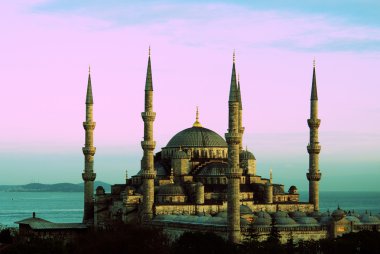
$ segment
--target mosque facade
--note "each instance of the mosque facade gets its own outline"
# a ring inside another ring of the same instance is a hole
[[[93,140],[95,125],[93,118],[93,99],[90,73],[88,79],[86,106],[86,120],[83,124],[86,135],[83,151],[85,159],[85,167],[82,177],[84,181],[84,212],[83,223],[91,227],[100,228],[110,227],[115,223],[137,223],[162,228],[171,236],[175,237],[186,231],[212,231],[236,243],[242,242],[252,227],[264,238],[273,226],[278,228],[283,241],[291,236],[298,240],[319,239],[375,227],[380,231],[380,219],[370,214],[361,216],[338,209],[331,214],[319,212],[319,182],[321,175],[319,168],[319,156],[321,149],[318,138],[318,130],[321,121],[318,117],[318,101],[315,65],[313,67],[310,108],[310,117],[307,121],[310,131],[310,138],[307,148],[309,159],[309,168],[306,177],[309,182],[309,202],[301,202],[295,184],[286,190],[284,184],[272,182],[272,171],[269,179],[258,175],[256,169],[256,159],[252,151],[243,148],[243,140],[245,128],[243,124],[243,105],[241,97],[240,81],[236,78],[235,55],[233,60],[228,105],[228,124],[224,137],[202,126],[197,108],[195,123],[174,135],[160,152],[154,153],[156,145],[153,126],[156,114],[153,108],[153,86],[151,58],[149,53],[145,87],[145,103],[144,110],[141,114],[144,125],[144,138],[141,144],[143,152],[140,171],[132,177],[126,176],[125,183],[112,185],[110,193],[106,193],[103,187],[99,187],[94,191],[94,181],[96,177],[93,166],[95,151]]]

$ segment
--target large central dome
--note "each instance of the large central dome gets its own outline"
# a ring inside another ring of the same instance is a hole
[[[185,148],[196,147],[223,147],[223,148],[227,147],[227,143],[220,135],[215,132],[211,130],[206,128],[194,126],[181,131],[171,138],[166,147],[168,148],[187,147]]]

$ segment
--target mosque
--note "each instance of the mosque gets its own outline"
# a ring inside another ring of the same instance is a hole
[[[318,131],[321,121],[318,117],[318,101],[315,63],[313,69],[311,90],[310,117],[307,121],[310,131],[310,137],[307,149],[309,160],[309,168],[306,177],[309,182],[309,202],[300,202],[297,189],[294,185],[287,189],[282,184],[272,182],[272,171],[269,179],[258,175],[256,171],[256,159],[253,153],[243,148],[243,136],[245,129],[243,125],[243,106],[239,81],[236,76],[234,53],[228,104],[228,126],[224,138],[215,132],[202,126],[197,112],[194,124],[174,135],[160,151],[154,154],[156,143],[153,137],[154,130],[153,125],[156,114],[153,109],[153,89],[151,59],[149,51],[145,88],[145,109],[141,114],[144,125],[144,138],[141,142],[143,153],[141,161],[141,169],[138,174],[131,177],[126,176],[125,183],[111,185],[111,193],[106,193],[103,187],[99,186],[94,193],[94,181],[96,177],[94,170],[94,157],[96,149],[93,141],[95,125],[93,117],[93,97],[90,73],[88,79],[86,102],[86,120],[83,124],[85,131],[85,145],[83,149],[85,160],[85,167],[82,176],[84,183],[84,212],[83,223],[86,227],[103,228],[111,227],[116,223],[138,223],[161,228],[170,236],[174,238],[186,231],[213,232],[235,243],[242,242],[251,228],[259,233],[260,239],[266,239],[272,227],[276,227],[280,233],[281,241],[286,242],[291,236],[295,241],[336,237],[345,233],[363,230],[380,230],[380,216],[367,213],[360,215],[352,211],[344,211],[339,208],[331,213],[319,211],[319,182],[321,178],[319,167],[319,156],[321,149],[318,138]],[[28,229],[32,228],[34,217],[18,223],[23,227]],[[71,224],[65,228],[76,229]],[[62,226],[53,225],[57,228]]]

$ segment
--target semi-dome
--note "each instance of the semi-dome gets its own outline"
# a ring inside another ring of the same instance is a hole
[[[199,169],[198,174],[200,176],[224,176],[228,168],[228,164],[223,162],[213,162],[206,164],[206,165]]]
[[[158,191],[158,195],[164,195],[177,196],[181,196],[185,195],[185,193],[183,187],[177,184],[167,184],[159,187]]]
[[[197,127],[193,126],[193,127],[183,130],[178,133],[171,138],[166,147],[169,148],[169,147],[173,148],[180,147],[220,147],[227,148],[227,144],[225,140],[221,136],[215,132],[209,129],[201,127]]]

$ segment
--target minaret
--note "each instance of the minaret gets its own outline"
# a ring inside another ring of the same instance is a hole
[[[93,120],[93,101],[91,80],[90,71],[89,67],[88,83],[87,87],[86,104],[86,121],[82,123],[85,130],[85,145],[82,149],[85,158],[84,171],[82,174],[82,177],[84,181],[84,210],[83,223],[89,224],[93,224],[94,214],[94,182],[96,175],[93,170],[94,162],[94,156],[96,149],[93,145],[93,132],[96,124]]]
[[[232,242],[239,243],[241,238],[240,231],[240,179],[242,174],[239,165],[239,146],[241,138],[241,135],[239,131],[239,104],[236,80],[235,63],[235,52],[233,58],[233,64],[229,98],[229,129],[225,136],[228,146],[228,169],[226,173],[226,176],[228,180],[227,201],[227,221],[228,239]]]
[[[313,68],[312,90],[311,93],[311,106],[310,119],[308,119],[308,125],[310,129],[310,139],[309,144],[307,148],[309,155],[309,171],[307,174],[307,178],[309,181],[309,203],[314,204],[314,210],[317,211],[319,210],[319,181],[321,178],[321,174],[319,170],[319,155],[321,148],[319,144],[318,137],[318,130],[321,121],[318,117],[318,102],[317,89],[315,67],[315,61],[314,59]]]
[[[240,73],[238,76],[238,85],[237,89],[239,105],[239,109],[238,114],[239,118],[238,125],[239,132],[241,135],[240,139],[239,150],[240,152],[243,151],[243,141],[242,141],[245,128],[243,127],[242,114],[243,110],[242,105],[241,93],[240,86]]]
[[[145,89],[145,111],[141,113],[144,124],[144,139],[141,143],[142,148],[144,152],[143,159],[142,168],[143,194],[143,202],[142,207],[141,222],[145,223],[150,221],[153,217],[154,189],[154,180],[155,176],[154,163],[154,157],[153,152],[155,148],[156,143],[153,139],[153,123],[157,114],[153,110],[153,89],[152,80],[151,65],[150,46],[149,48],[149,53]]]

